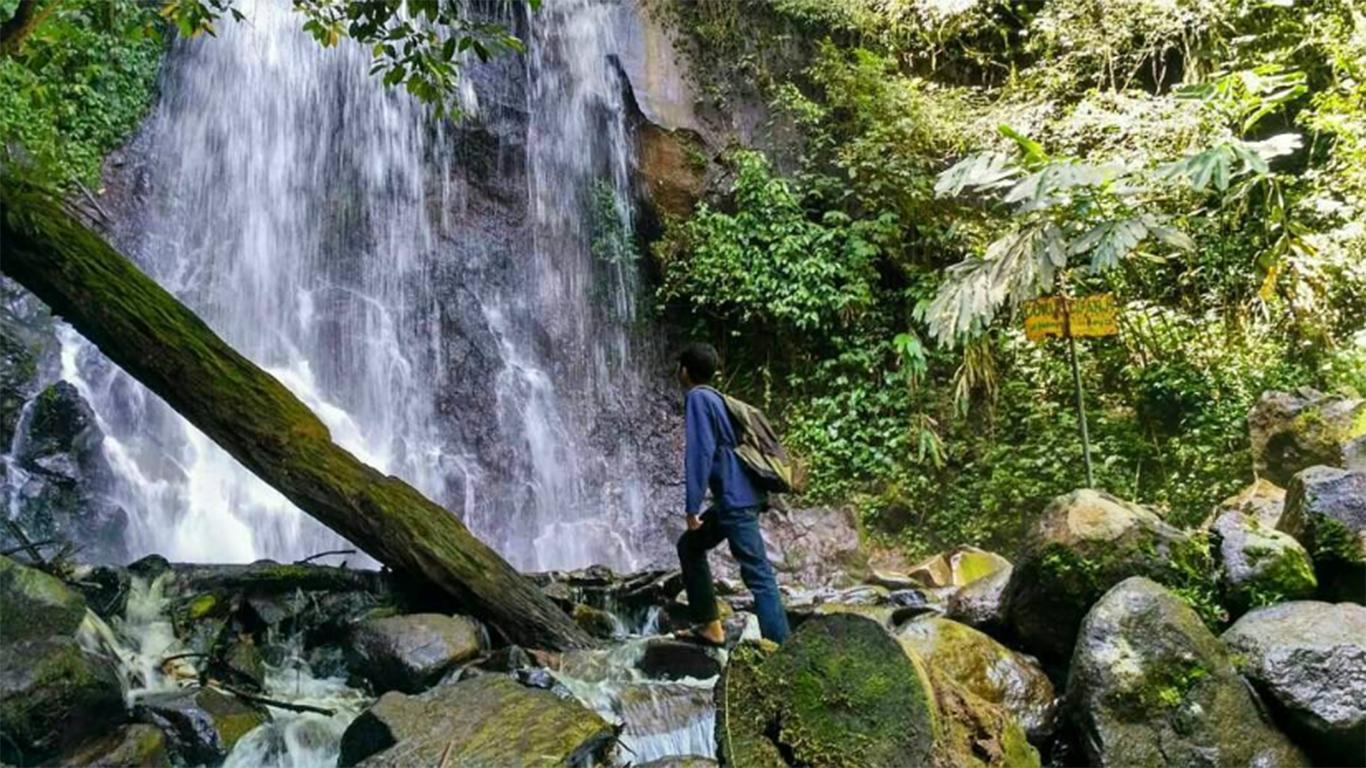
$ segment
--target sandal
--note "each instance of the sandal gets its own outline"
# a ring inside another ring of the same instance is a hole
[[[673,632],[668,636],[672,639],[678,641],[697,645],[708,648],[725,648],[725,640],[717,641],[703,635],[700,631],[700,627],[693,627]]]

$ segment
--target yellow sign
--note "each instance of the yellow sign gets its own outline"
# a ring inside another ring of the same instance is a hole
[[[1025,302],[1024,307],[1026,337],[1033,342],[1049,336],[1067,336],[1066,327],[1069,320],[1071,335],[1075,337],[1097,337],[1117,334],[1113,294],[1105,293],[1068,299],[1061,297],[1046,297]]]

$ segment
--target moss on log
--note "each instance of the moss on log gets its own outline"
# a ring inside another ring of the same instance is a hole
[[[591,639],[532,584],[444,509],[395,476],[385,476],[333,443],[325,425],[286,387],[225,343],[195,314],[67,212],[47,193],[6,178],[0,185],[0,241],[3,245],[2,271],[37,295],[116,363],[158,395],[244,465],[308,513],[393,569],[423,579],[457,598],[519,645],[560,649],[592,645]]]

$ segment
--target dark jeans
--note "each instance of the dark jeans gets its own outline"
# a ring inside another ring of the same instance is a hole
[[[728,541],[731,552],[740,565],[741,577],[753,595],[762,637],[781,643],[788,637],[789,629],[773,570],[767,559],[758,519],[758,508],[720,510],[713,508],[702,514],[700,529],[685,531],[678,541],[678,551],[692,619],[697,624],[710,623],[718,618],[714,587],[707,557],[708,552],[724,540]]]

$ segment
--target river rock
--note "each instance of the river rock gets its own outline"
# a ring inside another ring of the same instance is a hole
[[[472,679],[438,687],[414,697],[391,690],[349,725],[341,741],[339,765],[372,768],[441,764],[444,755],[449,766],[582,766],[601,763],[614,742],[614,731],[607,722],[572,699],[565,699],[547,691],[525,688],[504,675],[485,674]]]
[[[1011,566],[1010,562],[999,555],[971,546],[962,546],[931,557],[913,566],[907,575],[927,587],[961,587]]]
[[[1307,469],[1295,475],[1287,491],[1286,508],[1277,528],[1294,537],[1307,549],[1314,561],[1322,594],[1333,599],[1366,603],[1366,471],[1353,471],[1321,466]]]
[[[1005,597],[1007,587],[1013,573],[1013,566],[1006,566],[968,584],[955,591],[948,601],[946,615],[950,618],[988,633],[1000,634],[1006,626]]]
[[[646,677],[656,679],[679,680],[686,678],[702,680],[714,677],[720,673],[722,664],[717,657],[717,652],[695,643],[660,638],[648,640],[635,667]]]
[[[421,692],[439,680],[451,667],[477,656],[481,647],[482,627],[474,620],[466,617],[437,614],[409,614],[363,620],[353,630],[348,655],[351,669],[369,681],[377,693],[394,690],[410,693]]]
[[[1366,401],[1339,394],[1324,394],[1308,387],[1293,393],[1272,391],[1264,393],[1248,414],[1248,420],[1255,470],[1259,477],[1264,477],[1281,486],[1287,486],[1294,474],[1316,465],[1346,467],[1346,448],[1353,439],[1366,434]]]
[[[1219,503],[1209,517],[1200,526],[1206,530],[1211,527],[1223,513],[1232,511],[1244,514],[1256,520],[1264,528],[1275,528],[1284,509],[1286,490],[1263,478],[1258,478],[1236,494]]]
[[[1152,580],[1133,576],[1108,591],[1088,613],[1080,629],[1068,679],[1067,694],[1091,764],[1107,766],[1307,766],[1304,756],[1277,730],[1265,720],[1254,695],[1235,670],[1227,651],[1187,604]]]
[[[1036,660],[1007,648],[985,634],[958,622],[938,617],[922,617],[909,622],[897,630],[897,639],[921,657],[929,668],[950,678],[974,695],[992,704],[1001,706],[1023,727],[1036,744],[1046,738],[1054,729],[1057,705],[1053,685]]]
[[[1025,556],[1015,568],[1005,593],[1009,627],[1024,649],[1050,662],[1066,660],[1073,646],[1078,626],[1092,604],[1109,588],[1132,575],[1146,576],[1166,584],[1209,596],[1215,594],[1214,567],[1205,541],[1168,525],[1153,510],[1095,490],[1080,490],[1055,498],[1046,508],[1026,544]]]
[[[868,556],[861,544],[855,512],[848,507],[813,507],[809,508],[783,509],[775,508],[760,514],[760,523],[768,557],[781,584],[809,587],[847,587],[862,579],[868,572]],[[736,577],[738,569],[726,546],[716,549],[720,556],[716,558],[718,575]]]
[[[85,744],[76,750],[62,757],[60,765],[76,768],[172,768],[166,736],[159,728],[141,723],[133,723]]]
[[[1225,602],[1236,615],[1250,608],[1268,604],[1312,597],[1317,587],[1313,566],[1305,549],[1290,535],[1264,526],[1257,519],[1237,511],[1226,511],[1217,519],[1212,528],[1217,537],[1224,588]]]
[[[167,736],[173,752],[190,765],[215,764],[222,761],[245,735],[267,720],[266,712],[235,697],[212,688],[202,688],[197,690],[181,690],[148,694],[137,700],[134,709],[135,718],[159,727]]]
[[[1292,733],[1325,765],[1366,764],[1366,607],[1351,603],[1334,604],[1304,601],[1285,603],[1254,610],[1235,623],[1222,637],[1243,673],[1285,713]]]
[[[120,683],[113,667],[108,661],[84,651],[76,637],[87,611],[83,599],[55,577],[0,556],[0,695],[0,760],[23,764],[38,763],[126,720]]]

